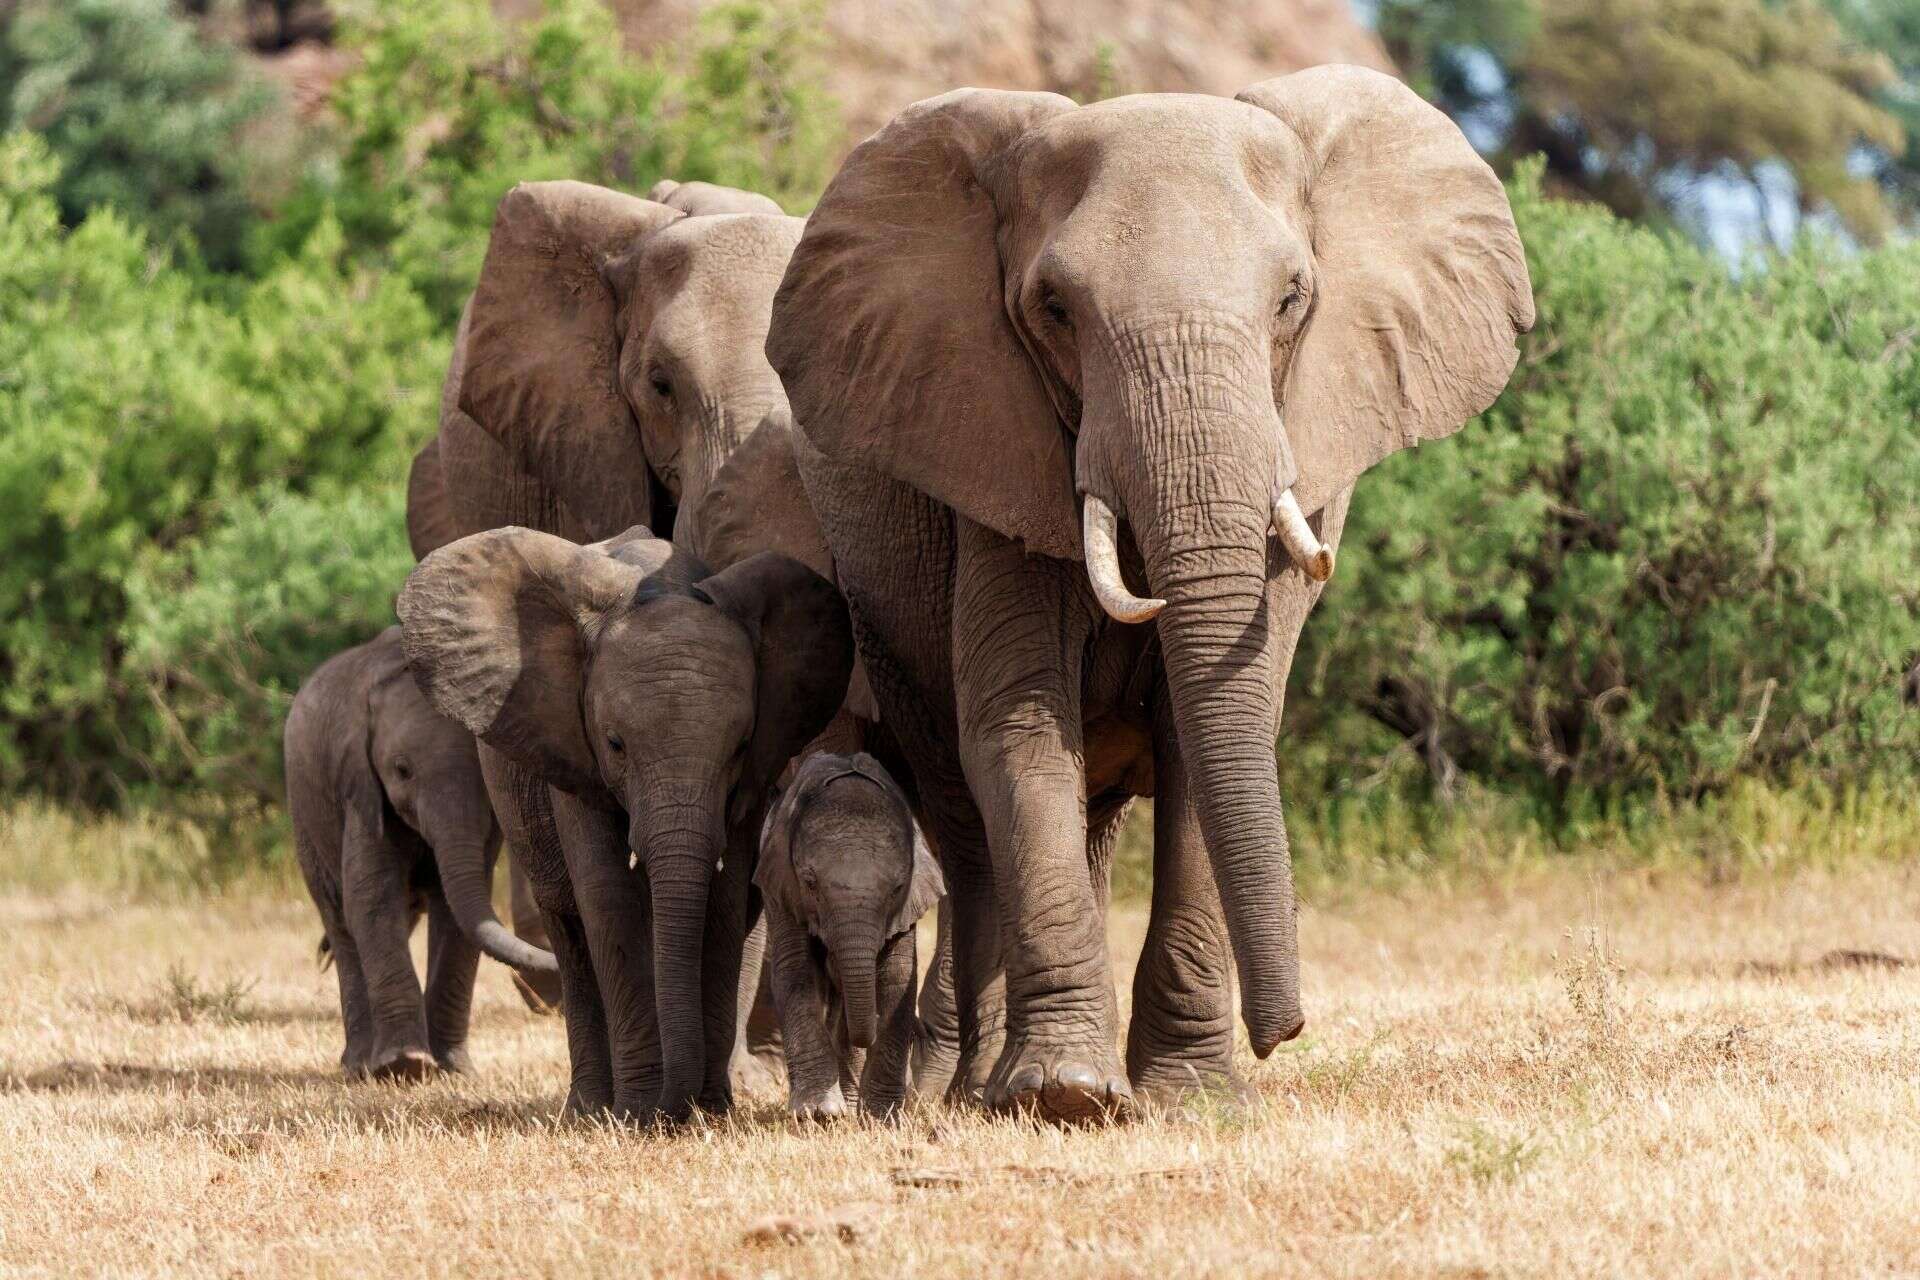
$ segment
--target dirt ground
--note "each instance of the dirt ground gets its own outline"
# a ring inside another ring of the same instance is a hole
[[[1852,1275],[1920,1272],[1920,967],[1920,870],[1883,862],[1735,878],[1603,870],[1575,861],[1513,875],[1342,895],[1303,911],[1308,1035],[1248,1071],[1261,1097],[1254,1113],[1208,1110],[1101,1132],[1062,1132],[928,1107],[896,1125],[802,1131],[786,1122],[778,1098],[755,1099],[733,1119],[672,1138],[554,1123],[565,1075],[562,1028],[524,1011],[499,967],[484,970],[474,1040],[477,1074],[414,1088],[342,1083],[333,1071],[340,1038],[332,977],[314,967],[315,922],[305,904],[255,895],[210,906],[140,907],[79,894],[0,899],[0,1274],[33,1275],[904,1275]],[[1144,918],[1122,908],[1114,925],[1124,984]]]

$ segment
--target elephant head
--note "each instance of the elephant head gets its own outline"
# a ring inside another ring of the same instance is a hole
[[[764,417],[786,410],[785,393],[763,354],[771,300],[803,225],[764,197],[705,184],[660,184],[664,201],[643,199],[576,181],[521,183],[502,199],[455,358],[459,386],[453,403],[598,537],[638,524],[671,529],[671,511],[696,505],[727,455]]]
[[[684,1110],[700,1088],[703,1063],[701,965],[709,888],[733,828],[755,813],[790,757],[823,728],[841,703],[854,654],[845,603],[829,582],[787,556],[763,552],[716,574],[641,529],[587,546],[514,526],[461,538],[431,555],[414,570],[398,600],[409,663],[433,703],[478,737],[548,782],[628,819],[628,844],[644,865],[653,901],[654,973],[665,1069],[661,1107],[672,1115]]]
[[[497,842],[494,822],[472,736],[434,709],[402,663],[396,644],[393,663],[366,688],[366,748],[368,763],[393,814],[431,848],[447,903],[460,927],[485,954],[513,967],[552,972],[558,967],[552,954],[516,938],[494,915],[490,892],[492,857]]]
[[[892,475],[1038,554],[1084,560],[1095,597],[1120,622],[1156,621],[1177,727],[1230,929],[1252,1046],[1262,1055],[1300,1027],[1291,871],[1272,756],[1277,702],[1274,634],[1269,631],[1269,571],[1325,578],[1333,564],[1310,519],[1386,454],[1455,431],[1500,392],[1534,314],[1525,259],[1502,186],[1449,120],[1392,78],[1356,68],[1322,67],[1254,85],[1235,99],[1169,94],[1123,97],[1083,107],[1054,95],[964,89],[914,105],[853,152],[815,208],[775,302],[769,349],[802,432],[828,458]],[[1141,556],[1144,596],[1122,579],[1123,519]]]
[[[905,796],[877,760],[864,753],[845,755],[823,752],[807,757],[764,825],[755,880],[770,903],[776,903],[823,943],[841,990],[849,1042],[856,1048],[872,1048],[876,1035],[876,975],[884,945],[911,930],[945,893],[944,878],[911,813]],[[880,1003],[891,1009],[900,993],[889,993]]]

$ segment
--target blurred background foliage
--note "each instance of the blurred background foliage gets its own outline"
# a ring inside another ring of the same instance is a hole
[[[1301,826],[1318,831],[1468,830],[1494,804],[1553,840],[1602,815],[1735,803],[1794,787],[1879,796],[1912,772],[1920,719],[1898,707],[1896,677],[1920,646],[1920,451],[1912,447],[1920,395],[1920,253],[1908,236],[1920,209],[1920,0],[1375,0],[1364,8],[1408,81],[1455,117],[1511,184],[1541,313],[1503,398],[1455,441],[1395,457],[1363,482],[1334,583],[1297,661],[1279,759]],[[482,257],[495,202],[517,180],[572,176],[641,192],[664,175],[754,187],[804,213],[846,144],[810,10],[789,0],[738,0],[709,9],[689,42],[634,55],[599,0],[548,0],[528,22],[501,22],[485,0],[362,0],[330,6],[117,0],[0,0],[0,655],[0,794],[221,818],[270,815],[279,793],[278,725],[293,688],[320,659],[384,627],[409,559],[400,518],[407,458],[431,432],[453,324]],[[268,47],[318,28],[348,60],[321,113],[296,113],[220,31],[242,19]]]

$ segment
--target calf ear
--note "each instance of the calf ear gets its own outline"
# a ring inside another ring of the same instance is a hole
[[[588,649],[604,618],[631,598],[645,570],[598,544],[584,546],[529,529],[510,526],[461,538],[428,555],[410,576],[397,601],[407,659],[417,682],[438,710],[549,783],[576,794],[597,792],[602,786],[582,713]]]
[[[908,891],[901,907],[891,922],[889,930],[890,934],[903,934],[913,929],[921,917],[934,908],[946,892],[944,878],[937,859],[919,826],[909,813],[908,821],[912,831],[912,870]]]
[[[761,831],[759,856],[753,879],[768,904],[778,906],[796,920],[804,918],[792,856],[792,830],[801,792],[797,777],[767,813]]]
[[[788,761],[825,728],[844,700],[854,657],[854,644],[846,603],[833,584],[791,557],[775,552],[761,552],[697,583],[697,591],[746,629],[756,656],[755,720],[746,761],[730,815],[737,823],[770,789]]]

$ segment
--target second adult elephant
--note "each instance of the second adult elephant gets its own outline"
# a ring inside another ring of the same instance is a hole
[[[949,882],[966,1078],[993,1103],[1069,1119],[1128,1111],[1136,1091],[1172,1095],[1198,1084],[1235,1088],[1230,970],[1258,1057],[1302,1029],[1293,885],[1273,753],[1285,681],[1301,627],[1328,574],[1355,479],[1390,452],[1456,431],[1504,386],[1533,313],[1526,263],[1502,186],[1451,122],[1393,79],[1355,68],[1324,68],[1266,81],[1231,99],[1175,94],[1132,95],[1082,107],[1058,95],[964,90],[914,105],[854,151],[817,205],[776,300],[768,349],[807,442],[801,469],[835,557],[885,724],[906,750]],[[1127,796],[1155,796],[1154,904],[1122,1067],[1105,931],[1105,851]],[[992,991],[1005,982],[1004,1046],[994,1053]]]
[[[587,547],[526,528],[505,528],[462,538],[429,555],[411,575],[398,603],[408,661],[436,706],[546,787],[559,856],[528,860],[560,966],[571,1067],[569,1110],[641,1120],[727,1110],[742,946],[750,924],[749,886],[767,794],[788,760],[835,715],[845,694],[854,651],[844,604],[834,586],[789,556],[762,552],[716,574],[642,528]]]

